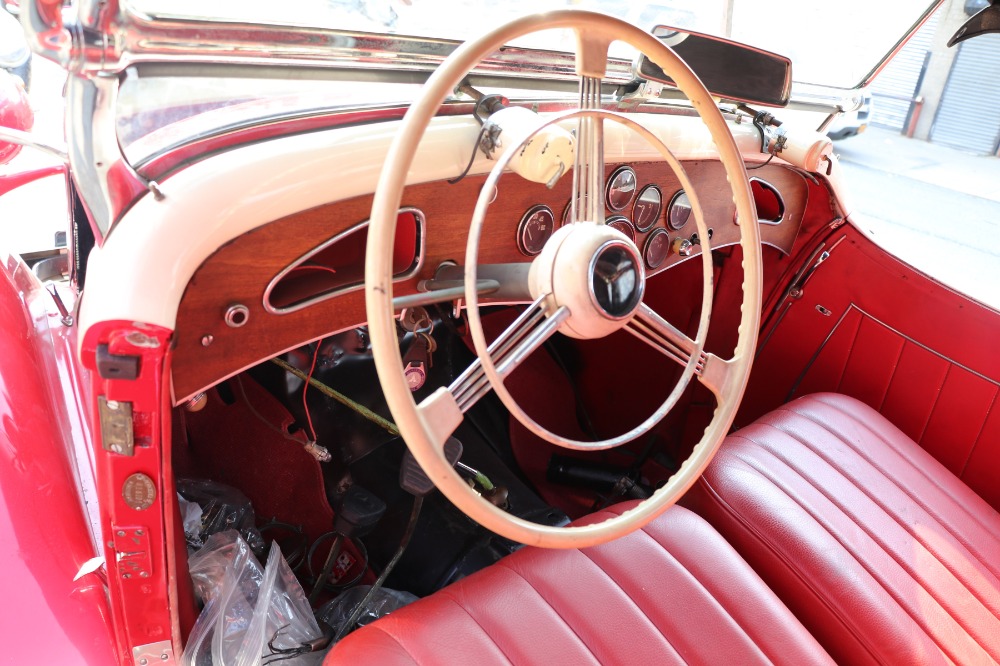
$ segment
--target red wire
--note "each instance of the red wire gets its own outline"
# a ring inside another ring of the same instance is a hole
[[[316,443],[316,435],[306,397],[310,383],[316,364],[319,350],[321,345],[321,341],[317,341],[313,356],[311,365],[304,385],[302,397],[303,406],[310,431],[312,435],[312,441]]]

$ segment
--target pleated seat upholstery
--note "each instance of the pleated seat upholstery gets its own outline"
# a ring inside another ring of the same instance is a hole
[[[874,410],[851,398],[833,394],[819,394],[796,400],[730,436],[698,484],[683,501],[704,516],[734,546],[838,662],[854,664],[976,664],[1000,662],[1000,515],[962,482]]]
[[[469,577],[349,635],[330,652],[325,664],[546,664],[763,664],[767,663],[830,664],[829,656],[728,544],[700,517],[676,506],[644,529],[603,546],[579,550],[549,550],[526,548]],[[605,520],[610,514],[602,511],[589,520]]]

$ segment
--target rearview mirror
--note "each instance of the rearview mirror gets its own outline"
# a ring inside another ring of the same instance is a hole
[[[733,41],[698,33],[684,31],[663,25],[653,28],[653,34],[670,47],[689,65],[713,95],[728,100],[766,106],[786,106],[789,100],[791,87],[791,61],[786,57]],[[635,75],[646,80],[675,85],[674,81],[656,64],[642,54],[635,63]]]
[[[965,22],[951,38],[947,44],[948,47],[952,47],[956,44],[980,35],[1000,32],[1000,4],[995,0],[990,0],[990,5],[983,8]],[[966,12],[970,10],[970,3],[966,3]]]

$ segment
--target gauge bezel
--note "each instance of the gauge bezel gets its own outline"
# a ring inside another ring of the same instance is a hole
[[[569,218],[572,208],[572,200],[568,202],[565,207],[564,207],[560,223],[560,227],[565,226],[569,223]]]
[[[663,194],[661,188],[654,184],[648,184],[639,190],[632,205],[632,222],[638,232],[647,232],[656,224],[663,210]],[[656,212],[648,225],[640,226],[638,219],[637,207],[644,195],[647,191],[656,191],[658,198]]]
[[[608,178],[605,188],[605,202],[608,209],[615,212],[620,212],[626,209],[632,203],[636,196],[638,187],[638,178],[634,169],[626,164],[615,169]],[[612,204],[611,191],[613,185],[615,181],[621,174],[627,172],[631,172],[637,189],[633,191],[628,200],[621,205],[617,207]]]
[[[606,218],[605,225],[614,227],[615,224],[623,224],[627,227],[628,231],[623,233],[630,239],[632,243],[636,242],[637,234],[635,226],[626,215],[613,215]]]
[[[553,211],[549,206],[542,204],[537,204],[528,209],[522,217],[518,225],[516,238],[518,250],[525,256],[532,257],[536,256],[541,253],[542,248],[540,248],[536,251],[529,250],[525,242],[525,232],[528,221],[535,215],[541,212],[546,212],[551,219],[550,230],[546,238],[542,243],[542,247],[547,241],[555,231],[556,219]]]
[[[667,230],[662,227],[653,230],[646,238],[643,248],[643,260],[647,268],[651,270],[655,270],[663,266],[670,254],[671,241]],[[666,249],[661,260],[654,265],[649,259],[650,248],[653,241],[661,235],[666,238]]]
[[[672,211],[676,204],[678,199],[682,196],[686,196],[686,191],[680,188],[671,198],[665,214],[665,224],[668,230],[678,231],[684,228],[690,219],[692,209],[689,202],[688,208],[689,212],[688,218],[680,226],[675,226],[672,221],[671,211]]]

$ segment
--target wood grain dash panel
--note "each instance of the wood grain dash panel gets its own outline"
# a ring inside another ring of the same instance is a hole
[[[177,402],[249,366],[318,337],[363,324],[366,318],[363,290],[342,294],[288,314],[274,315],[263,308],[263,294],[268,283],[285,267],[313,248],[369,217],[372,196],[366,195],[296,213],[246,233],[218,249],[198,269],[187,286],[179,306],[172,374],[174,396]],[[441,261],[450,260],[463,264],[469,219],[485,177],[470,177],[453,186],[440,181],[407,187],[401,204],[422,209],[427,220],[425,257],[421,273],[409,280],[395,284],[396,296],[414,292],[419,280],[431,277]],[[487,215],[480,252],[480,263],[502,263],[528,261],[517,249],[516,232],[521,217],[533,204],[548,204],[559,220],[570,198],[571,178],[563,178],[553,189],[509,175],[500,181],[497,196]],[[734,221],[735,209],[722,165],[716,161],[687,161],[684,166],[704,207],[707,225],[714,229],[713,247],[738,243],[739,230]],[[761,225],[763,241],[788,253],[797,234],[806,203],[807,185],[798,173],[774,164],[754,173],[780,190],[786,206],[785,220],[780,225]],[[652,182],[661,188],[665,206],[680,188],[676,177],[666,164],[652,162],[633,164],[640,188]],[[239,328],[229,328],[224,322],[224,312],[233,304],[243,304],[250,310],[247,324]],[[637,234],[637,244],[641,251],[648,233],[664,226],[664,212],[650,231]],[[689,259],[673,254],[656,273]],[[696,233],[693,222],[679,232],[670,232],[671,239]],[[206,347],[201,342],[209,336],[212,342]],[[623,212],[631,215],[631,203]]]

